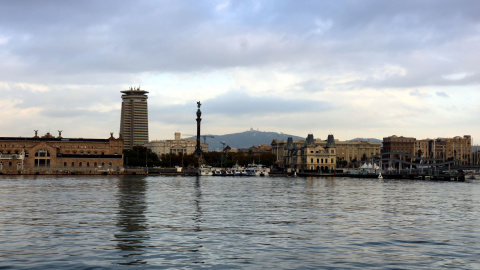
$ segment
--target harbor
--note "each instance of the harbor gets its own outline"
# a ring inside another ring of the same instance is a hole
[[[146,269],[201,269],[205,268],[242,269],[438,269],[446,268],[479,269],[478,251],[480,244],[478,221],[480,217],[480,184],[448,181],[413,181],[394,179],[380,181],[372,178],[359,179],[342,177],[247,177],[122,175],[100,176],[5,175],[0,178],[0,203],[4,210],[0,218],[2,228],[1,263],[7,269],[117,269],[121,268]]]

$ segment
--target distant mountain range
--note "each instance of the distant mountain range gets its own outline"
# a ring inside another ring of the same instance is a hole
[[[209,151],[221,151],[224,147],[222,143],[223,142],[225,143],[225,147],[230,146],[231,148],[242,149],[249,148],[253,146],[257,146],[263,144],[271,145],[272,140],[276,139],[281,140],[286,140],[291,137],[295,140],[303,140],[306,138],[297,136],[274,132],[267,132],[250,129],[249,131],[242,132],[238,133],[221,135],[205,135],[205,142],[209,144]],[[202,136],[201,141],[204,142],[203,134]]]
[[[384,141],[379,139],[373,138],[354,138],[356,139],[352,139],[348,141],[356,141],[360,140],[370,142],[378,142],[382,143]]]
[[[272,140],[276,139],[281,140],[287,140],[289,136],[294,140],[305,140],[305,137],[296,136],[282,133],[261,131],[250,129],[250,130],[238,133],[229,134],[221,135],[205,135],[205,141],[203,135],[202,136],[201,140],[209,144],[209,151],[221,151],[224,147],[223,143],[227,146],[238,149],[243,149],[264,144],[271,145]],[[382,142],[382,140],[371,138],[356,138],[349,141],[361,140],[373,142]]]

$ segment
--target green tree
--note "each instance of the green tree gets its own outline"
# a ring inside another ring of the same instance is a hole
[[[137,167],[143,167],[147,166],[149,167],[158,166],[160,162],[156,153],[153,152],[149,149],[143,146],[135,146],[130,150],[124,150],[124,166]]]

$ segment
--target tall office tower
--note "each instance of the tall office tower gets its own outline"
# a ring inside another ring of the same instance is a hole
[[[148,111],[147,102],[148,96],[146,95],[149,91],[140,90],[140,87],[136,88],[131,87],[127,90],[121,91],[122,95],[122,107],[121,114],[120,133],[124,140],[124,149],[131,149],[137,145],[143,145],[148,142]]]

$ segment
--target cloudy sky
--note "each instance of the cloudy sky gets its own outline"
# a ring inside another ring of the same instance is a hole
[[[137,85],[148,92],[150,139],[172,139],[176,130],[186,135],[196,133],[196,101],[202,101],[202,133],[220,135],[254,129],[279,132],[306,137],[309,132],[324,140],[329,133],[342,140],[360,137],[412,136],[418,138],[449,137],[468,134],[480,143],[480,1],[407,1],[386,1],[246,0],[230,1],[224,0],[182,1],[178,0],[128,1],[119,0],[71,1],[20,1],[0,0],[0,136],[33,136],[33,130],[39,130],[39,135],[63,129],[63,137],[108,138],[111,131],[118,137],[121,105],[121,91]]]

